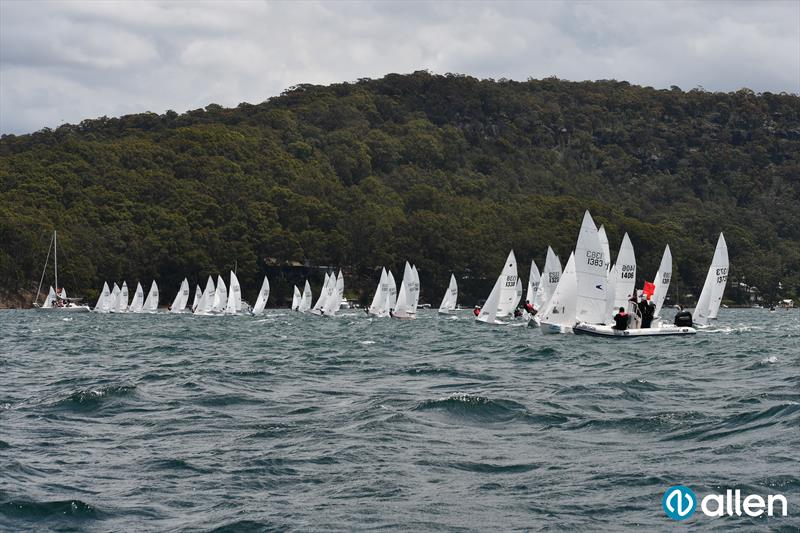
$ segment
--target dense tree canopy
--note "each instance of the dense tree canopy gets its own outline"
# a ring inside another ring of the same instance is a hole
[[[290,283],[309,273],[316,288],[323,277],[319,265],[343,266],[348,274],[348,295],[364,299],[377,281],[376,269],[385,264],[399,274],[406,258],[419,265],[424,298],[437,303],[452,270],[460,278],[466,304],[486,294],[509,249],[515,249],[524,277],[531,257],[541,265],[548,243],[565,260],[575,241],[584,208],[608,229],[613,254],[627,230],[637,252],[640,280],[654,276],[665,243],[672,247],[681,291],[698,293],[719,231],[726,233],[731,259],[731,281],[757,285],[766,295],[796,294],[800,285],[800,97],[786,94],[660,90],[615,81],[573,82],[550,79],[521,82],[419,72],[327,86],[301,85],[263,103],[227,109],[214,104],[187,113],[143,114],[97,119],[0,140],[0,286],[7,300],[36,288],[52,230],[60,230],[60,274],[72,291],[93,298],[104,280],[159,281],[163,301],[172,296],[185,275],[193,282],[237,266],[246,297],[255,294],[265,270],[303,263],[307,268],[274,270],[288,288],[275,287],[278,296],[290,294]]]

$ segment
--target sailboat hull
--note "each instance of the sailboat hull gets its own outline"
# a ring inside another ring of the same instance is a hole
[[[540,330],[542,334],[566,334],[573,333],[573,328],[569,326],[540,322]]]
[[[65,312],[91,312],[91,309],[87,306],[70,306],[68,307],[53,307],[49,308],[39,307],[34,307],[35,310],[42,311]]]
[[[666,336],[689,335],[695,334],[696,330],[691,327],[664,326],[657,328],[641,328],[622,330],[617,330],[609,326],[580,323],[573,327],[574,334],[582,334],[605,337],[618,338],[648,337],[657,336]]]

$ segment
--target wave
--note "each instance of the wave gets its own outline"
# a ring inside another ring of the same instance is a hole
[[[482,396],[463,393],[454,393],[449,396],[433,400],[425,400],[416,405],[412,410],[423,412],[429,411],[443,413],[448,417],[465,422],[488,424],[507,423],[517,421],[536,424],[555,425],[568,421],[567,417],[556,414],[533,414],[523,405],[512,400],[497,400]]]
[[[99,514],[96,508],[91,505],[80,500],[68,500],[43,502],[20,500],[11,500],[0,503],[0,513],[8,517],[29,519],[40,519],[65,516],[82,519],[91,519],[98,518]]]
[[[135,394],[136,385],[109,385],[97,388],[85,389],[74,392],[65,398],[57,401],[55,405],[64,407],[75,410],[95,410],[117,399]]]
[[[708,441],[720,439],[751,431],[759,430],[778,425],[796,426],[800,421],[800,403],[794,402],[789,402],[776,405],[763,410],[744,412],[730,416],[718,423],[697,425],[689,430],[667,436],[663,440],[685,440]]]

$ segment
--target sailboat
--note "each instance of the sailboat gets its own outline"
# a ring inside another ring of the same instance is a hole
[[[543,309],[540,320],[542,333],[570,333],[576,321],[577,283],[575,260],[575,256],[572,252],[563,271],[559,276],[559,280],[550,299]]]
[[[142,288],[141,283],[137,282],[137,286],[134,295],[133,299],[129,308],[129,311],[133,313],[141,313],[144,303],[144,293]]]
[[[513,249],[507,257],[502,271],[498,279],[500,280],[500,291],[498,304],[498,308],[496,312],[496,317],[503,317],[513,315],[514,311],[518,305],[522,295],[522,289],[517,270],[517,264]]]
[[[477,322],[494,325],[506,325],[509,323],[498,320],[497,317],[500,301],[503,289],[504,280],[502,276],[497,278],[497,279],[489,296],[485,302],[479,314],[475,319]]]
[[[196,286],[193,303],[192,302],[191,311],[194,313],[198,306],[200,302],[203,295],[203,291],[201,290],[199,282]]]
[[[404,269],[404,275],[397,293],[397,297],[394,309],[391,316],[398,319],[416,319],[416,297],[414,293],[414,287],[417,283],[415,275],[410,264],[406,261]]]
[[[111,293],[107,282],[104,282],[103,288],[96,304],[94,308],[94,312],[101,313],[109,313],[110,308],[111,304]]]
[[[321,316],[333,317],[336,315],[344,298],[343,292],[344,290],[344,277],[340,269],[336,278],[332,274],[329,280],[329,294],[325,301],[325,304],[320,311]]]
[[[330,287],[332,276],[326,273],[325,274],[324,281],[317,301],[311,310],[311,314],[320,315],[323,313],[323,309],[327,299],[332,292],[332,288]]]
[[[532,301],[535,309],[539,312],[548,303],[554,292],[559,282],[562,271],[560,260],[551,247],[548,246],[546,256],[545,266],[542,272],[539,286]]]
[[[68,299],[64,287],[59,292],[58,279],[58,259],[57,236],[55,229],[49,247],[39,286],[37,290],[37,300],[34,304],[34,309],[46,309],[67,312],[90,312],[91,310],[88,305],[82,305],[78,303],[82,300],[79,298]],[[54,251],[54,272],[55,290],[51,285],[48,295],[43,303],[39,306],[38,298],[47,268],[51,249]]]
[[[224,310],[224,314],[229,315],[237,315],[242,309],[242,305],[240,285],[238,279],[234,271],[230,271],[230,290],[226,302]]]
[[[707,326],[710,320],[716,319],[721,302],[727,280],[729,265],[729,260],[726,242],[722,233],[721,233],[718,239],[713,258],[703,287],[693,315],[693,322],[702,326]]]
[[[438,312],[445,315],[450,314],[456,309],[458,293],[458,288],[455,275],[451,273],[450,282],[440,305]]]
[[[113,313],[124,313],[128,311],[129,299],[129,295],[127,283],[123,281],[122,285],[117,294],[115,304],[111,311]]]
[[[194,311],[193,311],[195,315],[206,315],[210,314],[213,308],[216,291],[212,276],[209,276],[207,281],[206,286]]]
[[[256,301],[251,311],[252,315],[260,315],[264,310],[266,306],[268,299],[270,291],[270,286],[269,281],[267,276],[265,274],[263,282]]]
[[[301,300],[298,311],[304,313],[310,311],[312,304],[313,294],[309,283],[307,279],[305,282]]]
[[[627,312],[631,312],[630,306],[636,305],[628,300],[635,294],[636,268],[635,252],[629,237],[625,232],[617,257],[617,261],[608,271],[606,298],[606,306],[605,323],[610,324],[620,307],[625,308]]]
[[[155,280],[153,280],[150,289],[143,305],[142,312],[149,313],[155,313],[157,312],[159,297],[159,290],[157,284]]]
[[[541,274],[534,260],[532,260],[529,275],[525,300],[528,303],[534,304],[535,296],[541,283]]]
[[[218,314],[223,313],[227,305],[228,295],[227,287],[221,275],[218,275],[216,288],[214,293],[212,302],[211,313]]]
[[[664,251],[659,268],[654,279],[655,289],[652,299],[655,306],[653,324],[657,326],[661,321],[661,311],[667,295],[672,275],[672,260],[671,251],[668,244]]]
[[[184,278],[174,299],[169,308],[169,313],[179,313],[184,312],[189,298],[189,287],[188,280]],[[198,296],[195,296],[195,304],[197,301]]]
[[[299,309],[302,298],[302,295],[298,287],[295,284],[293,287],[293,297],[291,305],[291,310],[296,311]]]
[[[382,267],[380,279],[371,303],[367,311],[369,315],[377,317],[388,317],[386,302],[389,297],[389,290],[388,275],[386,269]]]
[[[397,287],[395,279],[391,270],[387,270],[387,275],[388,293],[386,301],[384,303],[384,314],[387,316],[391,316],[394,311],[396,307],[397,297]]]

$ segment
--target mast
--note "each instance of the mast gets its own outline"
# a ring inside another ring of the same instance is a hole
[[[56,297],[59,298],[58,289],[59,289],[58,280],[57,256],[57,232],[58,231],[54,230],[54,237],[53,235],[54,243],[54,261],[55,279],[55,283]]]
[[[41,292],[41,288],[46,272],[46,268],[49,261],[49,256],[51,251],[53,247],[53,243],[54,237],[51,237],[51,240],[49,244],[47,255],[45,263],[39,285],[37,289],[36,296],[36,301],[33,306],[38,306],[38,299]]]

